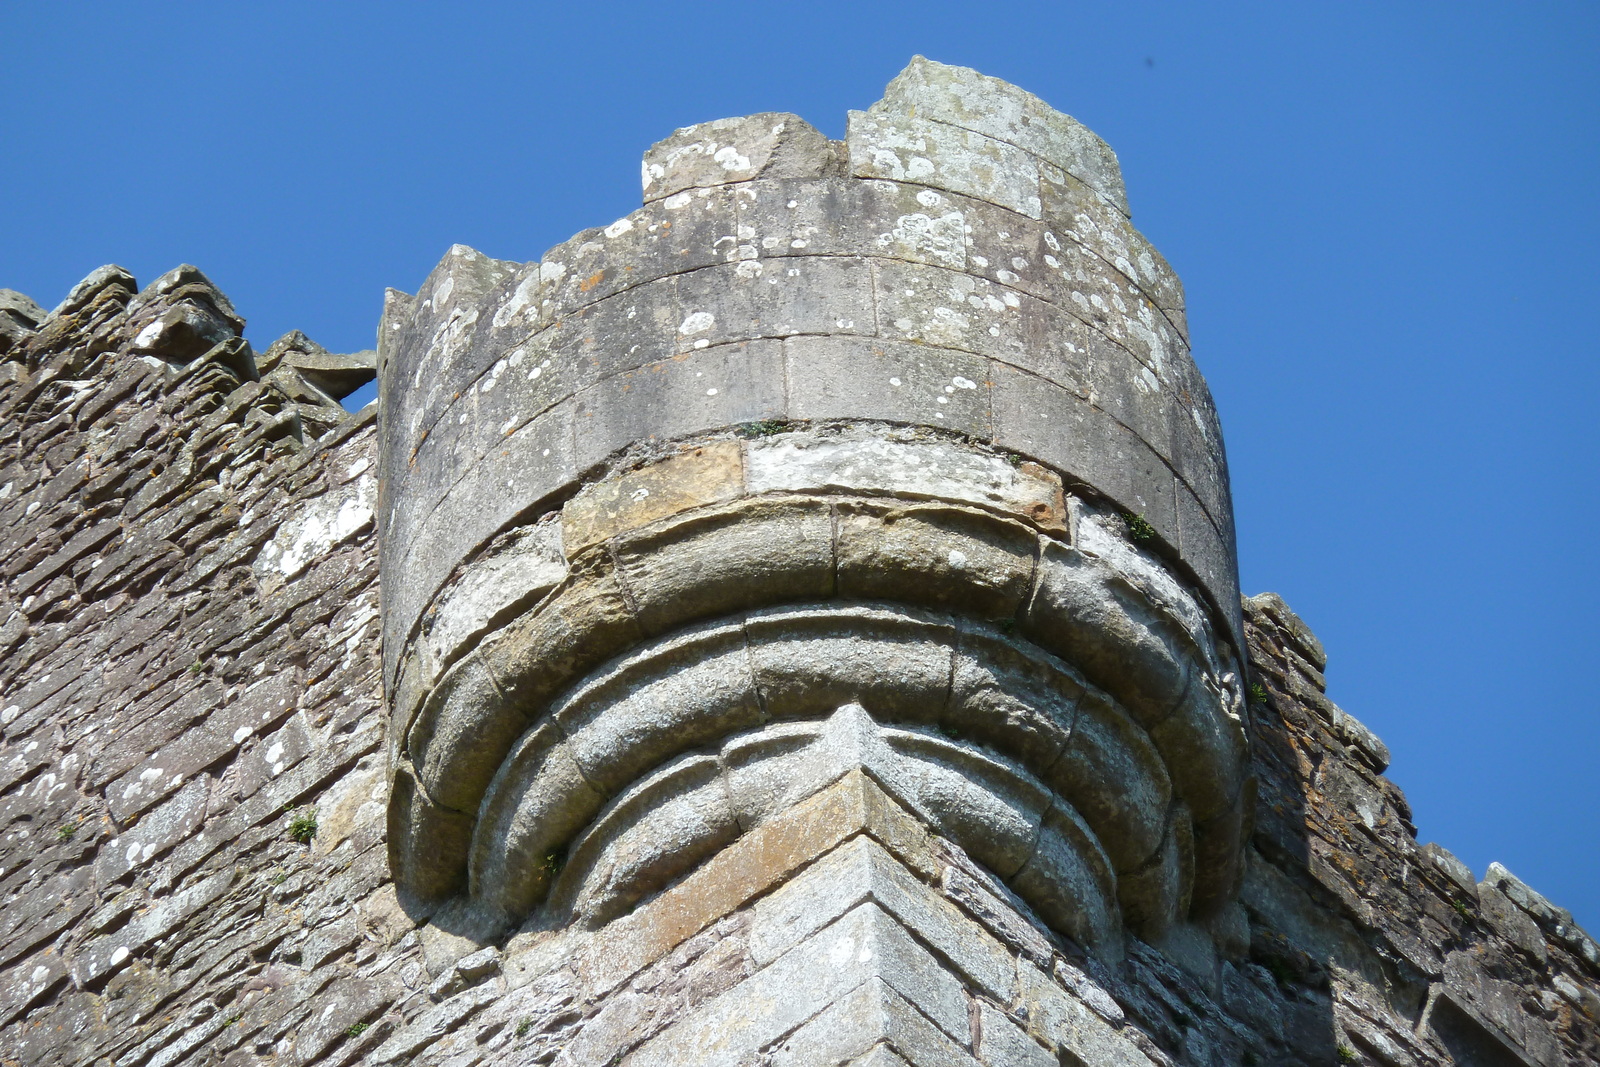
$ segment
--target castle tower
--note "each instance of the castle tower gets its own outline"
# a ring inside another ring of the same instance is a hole
[[[898,1024],[888,1004],[910,1004],[958,1046],[971,1047],[965,996],[991,979],[980,962],[930,956],[916,940],[1001,946],[1000,934],[943,905],[933,873],[952,855],[978,892],[1113,964],[1130,936],[1206,956],[1243,926],[1235,902],[1251,790],[1239,653],[1241,633],[1227,474],[1215,412],[1188,349],[1180,284],[1132,224],[1115,155],[1085,127],[1005,82],[917,58],[835,143],[792,114],[764,114],[681,129],[645,154],[642,209],[520,266],[454,248],[413,299],[392,291],[380,333],[382,571],[385,671],[391,714],[390,858],[397,882],[461,948],[513,934],[543,961],[589,958],[586,995],[602,994],[783,883],[792,898],[763,968],[661,1033],[640,1062],[742,1062],[780,1036],[802,1003],[848,1017],[864,1056]],[[847,982],[827,963],[839,940],[879,945]],[[1021,1004],[1010,974],[998,1002]]]
[[[973,72],[916,60],[835,144],[792,115],[763,115],[682,129],[646,154],[643,209],[521,265],[454,248],[414,297],[390,292],[378,351],[335,355],[293,331],[257,354],[231,301],[192,265],[144,285],[115,265],[96,269],[52,309],[0,288],[0,1067],[482,1067],[654,1065],[1097,1067],[1572,1065],[1600,1062],[1600,946],[1564,911],[1496,864],[1479,880],[1439,845],[1420,844],[1381,741],[1326,697],[1324,648],[1276,594],[1238,598],[1225,463],[1207,390],[1190,360],[1177,279],[1130,225],[1114,156],[1094,135],[1025,92]],[[382,401],[348,413],[339,400],[376,373]]]

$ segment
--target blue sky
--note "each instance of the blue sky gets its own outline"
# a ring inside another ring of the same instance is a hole
[[[1331,696],[1388,741],[1423,839],[1442,842],[1480,874],[1495,858],[1600,933],[1600,704],[1595,543],[1600,482],[1595,279],[1600,231],[1600,4],[1572,3],[925,3],[297,4],[7,5],[0,15],[6,58],[0,69],[0,282],[51,306],[96,265],[117,261],[145,282],[182,261],[198,264],[233,298],[258,349],[292,327],[339,351],[371,347],[384,286],[413,290],[452,242],[518,261],[637,206],[639,153],[678,125],[765,110],[795,111],[837,138],[847,109],[867,107],[914,52],[1015,81],[1090,125],[1120,153],[1136,222],[1184,277],[1197,358],[1218,399],[1232,463],[1245,591],[1278,590],[1328,645]]]

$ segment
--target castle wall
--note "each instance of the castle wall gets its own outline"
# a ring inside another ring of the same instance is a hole
[[[363,359],[331,356],[295,335],[257,355],[239,338],[243,320],[197,270],[182,267],[141,291],[119,270],[98,270],[53,312],[0,293],[0,1063],[47,1064],[772,1064],[1576,1064],[1600,1062],[1600,949],[1564,912],[1497,867],[1479,881],[1441,847],[1419,844],[1381,742],[1324,696],[1322,646],[1276,596],[1247,599],[1237,621],[1250,676],[1248,777],[1258,782],[1232,903],[1203,921],[1120,935],[1116,955],[1076,937],[951,830],[930,827],[924,800],[899,781],[886,727],[848,701],[803,726],[803,770],[848,757],[855,769],[729,836],[638,897],[590,893],[602,921],[482,932],[392,878],[390,799],[394,736],[384,689],[379,612],[444,596],[421,640],[456,649],[508,615],[493,589],[551,590],[567,576],[570,550],[650,526],[694,501],[725,510],[772,490],[807,498],[914,486],[906,457],[940,472],[937,497],[980,486],[1021,522],[1041,503],[1064,530],[1096,522],[1107,495],[1074,492],[1047,456],[1017,464],[953,436],[893,436],[884,407],[850,409],[861,424],[718,432],[709,415],[686,430],[691,448],[648,450],[639,462],[572,464],[548,522],[518,523],[543,497],[512,498],[424,583],[377,542],[396,460],[376,429],[416,399],[345,416],[332,398],[362,374]],[[447,572],[484,545],[495,564],[474,591],[446,585]],[[1088,143],[1079,180],[1122,210],[1103,157]],[[715,415],[737,423],[801,416],[762,408]],[[489,263],[459,250],[450,256],[462,278]],[[833,463],[844,447],[868,449],[874,463]],[[1210,590],[1184,556],[1175,573]],[[540,272],[514,264],[497,285]]]

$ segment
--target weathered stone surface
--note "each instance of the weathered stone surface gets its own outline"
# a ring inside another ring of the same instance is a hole
[[[119,267],[97,270],[52,312],[0,291],[0,1061],[34,1064],[678,1063],[1037,1064],[1585,1063],[1600,1060],[1600,949],[1566,912],[1495,864],[1481,882],[1439,846],[1419,846],[1381,740],[1326,698],[1325,650],[1275,595],[1237,602],[1226,472],[1211,401],[1189,358],[1178,280],[1125,220],[1113,158],[1088,132],[1026,94],[968,71],[917,61],[838,147],[785,115],[714,124],[666,143],[659,200],[519,266],[456,247],[415,298],[391,292],[378,339],[385,408],[347,417],[333,398],[370,366],[291,333],[257,357],[229,300],[195,267],[178,267],[142,290]],[[850,176],[855,165],[905,171],[894,181]]]
[[[647,150],[642,166],[643,192],[647,203],[692,189],[762,178],[813,178],[822,176],[833,162],[833,150],[824,136],[795,114],[765,113],[734,119],[721,119],[681,129]]]

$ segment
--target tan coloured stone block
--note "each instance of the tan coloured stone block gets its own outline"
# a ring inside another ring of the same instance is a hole
[[[743,454],[738,440],[710,441],[636,470],[593,484],[562,507],[563,540],[570,556],[594,544],[666,517],[738,496],[743,488]]]

